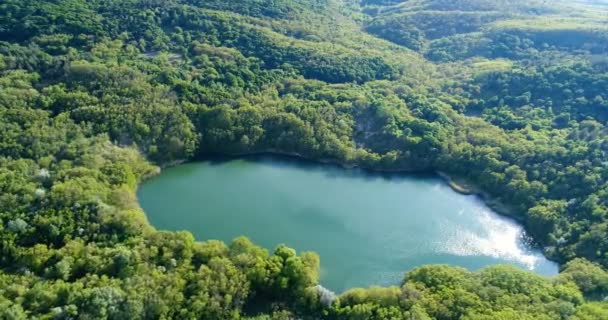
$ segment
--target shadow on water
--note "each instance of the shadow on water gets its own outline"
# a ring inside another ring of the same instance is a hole
[[[400,182],[406,180],[426,181],[433,180],[441,180],[435,173],[413,172],[386,172],[375,170],[356,167],[352,168],[347,167],[334,163],[325,163],[296,156],[284,155],[279,155],[268,153],[238,156],[210,155],[199,158],[195,161],[208,163],[212,166],[220,166],[233,161],[241,161],[245,163],[261,164],[265,164],[284,168],[323,172],[328,178],[355,178],[369,180],[367,181],[381,180],[389,182]]]
[[[178,165],[180,169],[181,170],[174,170],[173,173],[176,177],[187,177],[197,171],[197,162],[188,162],[186,163],[180,164]],[[163,169],[163,171],[165,170],[167,169]],[[172,168],[167,168],[170,169]]]

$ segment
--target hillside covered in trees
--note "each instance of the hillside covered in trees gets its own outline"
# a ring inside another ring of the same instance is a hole
[[[604,1],[510,0],[3,0],[0,11],[0,319],[432,319],[447,320],[608,319],[608,5]],[[216,241],[197,242],[189,232],[159,232],[149,225],[134,196],[138,184],[164,166],[213,154],[237,155],[258,152],[276,152],[378,170],[420,172],[441,171],[483,193],[492,207],[519,220],[548,257],[562,264],[560,275],[550,279],[502,265],[475,272],[448,266],[422,266],[405,274],[402,283],[393,287],[350,290],[338,296],[318,286],[319,258],[315,253],[299,253],[283,245],[270,252],[241,237],[228,244]]]

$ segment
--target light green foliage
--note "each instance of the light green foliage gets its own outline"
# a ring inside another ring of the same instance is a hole
[[[604,302],[605,303],[588,303],[583,305],[578,308],[575,314],[572,318],[574,320],[584,320],[603,319],[608,317],[608,303]]]
[[[598,265],[581,258],[578,258],[566,263],[559,277],[561,280],[574,282],[584,294],[593,299],[603,299],[608,296],[608,273]]]
[[[608,52],[606,44],[608,33],[605,21],[608,11],[605,7],[588,5],[566,1],[491,1],[477,0],[449,1],[432,0],[428,1],[407,1],[387,8],[383,7],[368,11],[376,13],[366,26],[366,30],[388,40],[422,53],[431,60],[446,62],[481,56],[490,58],[503,57],[518,59],[528,59],[532,51],[573,50],[584,48],[598,54]]]

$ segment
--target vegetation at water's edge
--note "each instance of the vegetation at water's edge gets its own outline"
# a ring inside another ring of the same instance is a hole
[[[209,0],[5,0],[0,5],[0,314],[1,319],[168,319],[291,319],[599,319],[608,317],[608,231],[608,141],[605,127],[608,120],[607,6],[591,2],[472,0],[314,0],[248,0],[236,2]],[[189,233],[158,232],[149,225],[134,196],[137,185],[160,165],[213,153],[245,153],[271,150],[382,170],[439,171],[470,182],[513,211],[549,257],[563,263],[562,273],[553,280],[500,265],[475,272],[443,266],[423,266],[406,274],[399,287],[356,289],[337,296],[317,286],[319,257],[312,253],[299,254],[283,245],[271,253],[241,238],[228,245],[216,241],[196,242]]]

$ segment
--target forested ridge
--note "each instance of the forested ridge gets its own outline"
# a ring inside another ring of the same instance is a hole
[[[608,319],[608,15],[608,5],[602,1],[403,0],[3,0],[0,11],[0,319],[436,319],[445,320]],[[318,286],[319,258],[315,253],[299,253],[283,245],[270,252],[241,237],[228,244],[217,241],[197,242],[189,232],[160,232],[150,226],[134,195],[138,184],[164,166],[213,154],[237,154],[274,152],[378,170],[421,172],[441,171],[486,197],[492,207],[521,221],[546,256],[561,263],[561,274],[551,279],[506,266],[494,266],[475,272],[449,266],[422,266],[405,274],[398,287],[354,289],[338,295]]]

